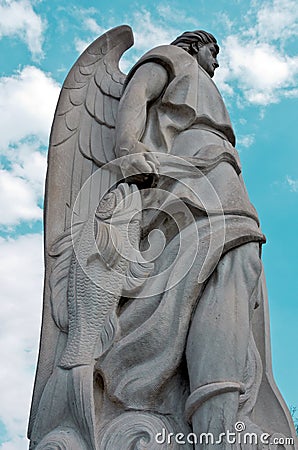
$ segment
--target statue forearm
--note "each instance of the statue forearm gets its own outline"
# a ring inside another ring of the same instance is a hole
[[[137,152],[137,145],[141,138],[146,124],[146,117],[147,101],[142,92],[138,95],[134,95],[129,88],[125,95],[118,112],[118,122],[116,132],[116,154],[119,156],[123,156]]]

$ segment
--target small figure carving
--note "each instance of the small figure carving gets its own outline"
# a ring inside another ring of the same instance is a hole
[[[213,35],[201,30],[183,33],[171,44],[158,47],[145,54],[126,76],[119,70],[119,58],[133,43],[132,30],[127,26],[120,26],[109,31],[92,43],[71,69],[63,86],[55,115],[50,141],[45,210],[45,257],[46,261],[43,318],[40,350],[28,433],[31,449],[113,450],[120,449],[178,449],[183,442],[184,448],[271,449],[274,443],[268,436],[291,437],[292,441],[281,440],[278,448],[295,449],[293,422],[272,377],[266,290],[260,254],[265,238],[260,229],[258,217],[244,186],[232,125],[222,98],[212,79],[217,68],[219,47]],[[242,439],[244,430],[254,436],[254,441]],[[231,442],[228,433],[234,433],[236,439]]]

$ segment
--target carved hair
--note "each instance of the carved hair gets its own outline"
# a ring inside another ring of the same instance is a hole
[[[219,47],[215,38],[212,34],[202,30],[196,30],[188,33],[188,31],[177,37],[170,45],[175,45],[182,48],[186,51],[192,55],[198,53],[200,48],[207,44],[214,43],[218,54],[219,50]]]

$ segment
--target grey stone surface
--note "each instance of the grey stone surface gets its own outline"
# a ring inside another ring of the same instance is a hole
[[[61,91],[51,134],[45,206],[45,277],[43,318],[40,349],[28,434],[32,449],[108,450],[201,448],[240,449],[293,449],[295,431],[288,411],[272,377],[267,297],[260,249],[265,239],[260,229],[257,212],[249,200],[241,174],[241,165],[235,145],[235,136],[224,102],[212,78],[217,67],[218,46],[213,36],[203,31],[184,33],[170,45],[157,47],[143,56],[126,76],[119,71],[118,63],[123,52],[133,44],[132,30],[127,26],[120,26],[101,36],[82,54],[69,73]]]

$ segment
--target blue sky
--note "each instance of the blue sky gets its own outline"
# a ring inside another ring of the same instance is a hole
[[[215,80],[225,99],[235,128],[244,176],[251,199],[259,212],[262,228],[268,239],[263,251],[270,303],[272,348],[275,379],[288,405],[298,405],[296,342],[298,313],[298,273],[297,266],[298,244],[298,176],[297,129],[298,67],[297,44],[297,6],[295,0],[220,0],[212,2],[206,0],[170,1],[82,1],[0,0],[0,121],[1,125],[0,142],[0,234],[1,298],[0,357],[2,362],[0,370],[0,450],[21,450],[28,447],[25,436],[36,361],[40,326],[43,270],[42,247],[42,203],[48,136],[60,88],[69,69],[85,46],[109,28],[125,23],[133,27],[135,35],[135,47],[123,58],[122,67],[125,72],[141,54],[156,45],[170,42],[183,31],[201,28],[212,32],[218,39],[221,49],[219,60],[221,67],[217,72]]]

